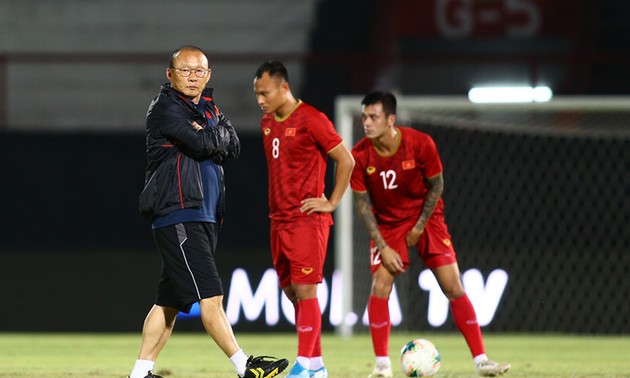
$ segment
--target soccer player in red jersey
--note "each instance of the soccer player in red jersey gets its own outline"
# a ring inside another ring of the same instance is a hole
[[[268,168],[269,204],[271,227],[271,246],[273,263],[278,275],[280,286],[294,305],[296,330],[298,335],[298,351],[296,361],[287,378],[327,378],[321,352],[321,312],[317,295],[317,286],[323,280],[323,268],[332,218],[331,213],[335,210],[348,186],[354,163],[351,153],[335,130],[330,120],[321,112],[293,96],[290,88],[287,70],[281,62],[269,61],[262,64],[255,73],[254,92],[258,103],[264,114],[261,121],[261,130]],[[327,156],[336,162],[335,184],[329,199],[324,195],[324,186]]]
[[[362,115],[365,137],[356,144],[352,151],[356,164],[352,173],[351,186],[357,210],[371,236],[370,257],[372,276],[372,287],[368,305],[370,329],[376,361],[376,366],[369,378],[393,376],[388,350],[390,323],[388,301],[396,276],[406,270],[410,263],[407,247],[414,247],[425,264],[434,274],[443,292],[449,300],[455,323],[467,342],[480,376],[497,376],[509,370],[510,365],[490,361],[486,355],[481,332],[474,309],[463,288],[455,253],[444,217],[444,203],[441,197],[443,189],[442,163],[433,140],[429,135],[410,128],[396,126],[396,97],[388,92],[373,92],[366,95],[362,101]]]

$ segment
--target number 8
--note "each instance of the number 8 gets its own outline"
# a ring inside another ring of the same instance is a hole
[[[279,157],[279,151],[280,141],[277,137],[272,140],[272,157],[276,159]]]

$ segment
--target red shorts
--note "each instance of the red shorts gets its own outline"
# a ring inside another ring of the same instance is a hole
[[[442,215],[432,215],[428,221],[416,247],[419,256],[423,261],[426,267],[431,269],[457,262],[455,253],[447,226]],[[405,270],[410,264],[408,248],[406,244],[406,234],[415,226],[416,221],[411,221],[395,227],[379,226],[379,230],[386,243],[401,255]],[[370,254],[371,270],[373,274],[381,265],[380,254],[377,250],[374,241],[370,240]]]
[[[329,225],[320,226],[306,225],[292,228],[278,229],[271,229],[271,245],[273,264],[278,276],[280,287],[285,288],[292,284],[317,284],[323,281],[323,269],[325,260],[330,229]]]

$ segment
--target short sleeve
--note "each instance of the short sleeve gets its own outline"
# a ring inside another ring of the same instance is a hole
[[[343,140],[336,131],[331,121],[321,112],[318,112],[312,117],[313,121],[312,126],[308,129],[318,145],[320,145],[327,153],[341,144]]]
[[[360,155],[353,149],[352,154],[355,160],[355,165],[352,172],[350,183],[351,189],[358,192],[367,192],[367,187],[365,183],[363,163],[360,159]]]
[[[434,141],[430,136],[426,134],[422,134],[422,138],[418,141],[420,145],[418,149],[420,155],[419,157],[421,169],[424,177],[432,177],[442,172],[443,169],[440,157],[439,156],[436,145]]]

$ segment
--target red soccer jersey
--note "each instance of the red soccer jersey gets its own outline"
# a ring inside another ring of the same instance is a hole
[[[396,127],[401,134],[400,146],[392,156],[386,157],[379,155],[373,146],[372,141],[366,138],[361,139],[353,148],[352,153],[356,162],[351,179],[351,189],[360,192],[368,191],[372,202],[376,219],[379,225],[395,226],[400,223],[411,220],[417,220],[421,212],[425,196],[428,190],[424,182],[425,178],[434,176],[442,172],[442,164],[435,143],[429,135],[407,127]],[[433,213],[442,215],[444,206],[441,197]]]
[[[322,219],[328,224],[332,224],[332,216],[328,213],[307,215],[300,212],[301,201],[306,198],[323,196],[327,153],[344,141],[336,132],[331,121],[322,113],[313,107],[301,101],[295,109],[283,119],[276,118],[274,114],[265,114],[261,121],[261,128],[268,169],[269,198],[270,218],[274,229],[310,224],[321,224]]]

